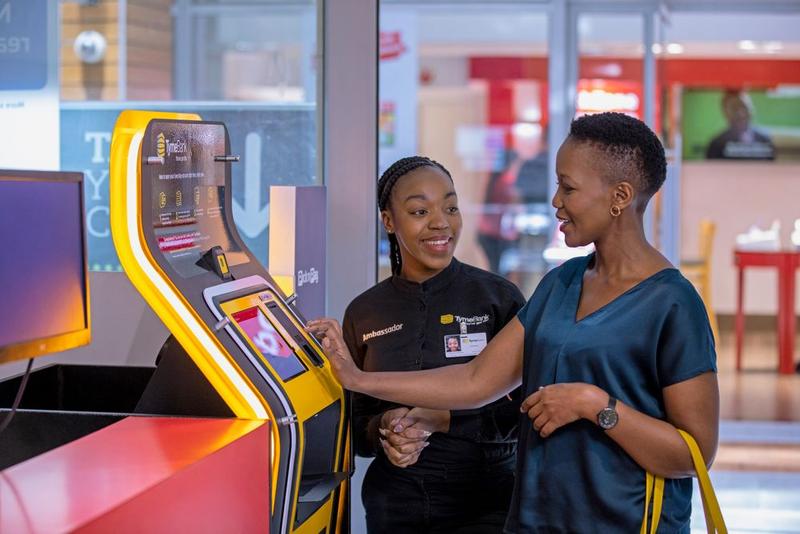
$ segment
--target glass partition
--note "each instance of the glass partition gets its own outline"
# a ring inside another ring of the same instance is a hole
[[[444,2],[385,2],[381,3],[379,94],[379,163],[381,172],[399,158],[420,153],[441,162],[453,175],[464,223],[456,256],[463,261],[504,275],[530,294],[545,271],[543,252],[554,230],[549,205],[546,146],[548,58],[548,17],[544,6],[536,2]],[[389,275],[388,241],[383,232],[380,241],[380,279]]]
[[[85,172],[89,266],[92,270],[115,271],[120,269],[108,228],[108,156],[112,130],[117,114],[124,109],[148,109],[193,112],[208,120],[225,122],[230,134],[233,153],[242,158],[233,168],[233,216],[244,240],[262,262],[268,264],[269,185],[311,185],[323,182],[317,170],[319,48],[317,38],[318,2],[311,0],[264,1],[182,0],[154,0],[147,3],[124,1],[116,2],[63,2],[59,13],[62,32],[60,59],[61,108],[60,112],[61,168]]]

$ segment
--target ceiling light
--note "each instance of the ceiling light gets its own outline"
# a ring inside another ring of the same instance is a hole
[[[742,40],[738,42],[738,47],[740,50],[747,51],[753,51],[757,49],[756,44],[754,41],[750,40]]]
[[[668,54],[679,54],[683,53],[684,49],[683,45],[682,45],[678,43],[670,43],[666,45],[666,50]]]
[[[587,111],[636,111],[639,107],[639,98],[634,92],[619,92],[607,91],[600,89],[594,89],[590,91],[584,90],[579,91],[577,99],[577,109]]]
[[[654,43],[651,48],[652,52],[657,55],[662,53],[662,47],[660,43]]]
[[[542,128],[540,124],[522,123],[515,123],[512,127],[512,132],[515,136],[528,138],[540,136],[542,132]]]
[[[541,121],[541,111],[537,105],[533,106],[530,106],[523,109],[521,115],[521,119],[526,122],[530,122],[537,123]]]

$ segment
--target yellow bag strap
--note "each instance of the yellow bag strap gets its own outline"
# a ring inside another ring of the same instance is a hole
[[[647,534],[647,527],[649,506],[652,497],[653,506],[652,523],[649,530],[650,534],[656,534],[661,514],[663,500],[664,482],[662,477],[655,476],[648,472],[646,474],[646,485],[645,504],[643,520],[641,525],[640,534]]]
[[[688,433],[682,430],[677,430],[686,443],[690,451],[697,476],[701,495],[708,534],[727,534],[727,529],[701,452],[694,438]],[[646,529],[651,496],[653,501],[653,510],[650,534],[655,534],[657,530],[663,503],[664,479],[653,475],[648,472],[646,476],[645,509],[640,534],[648,534]]]
[[[654,497],[652,521],[650,532],[650,534],[656,534],[662,509],[664,486],[664,481],[663,477],[655,477]]]
[[[705,513],[707,528],[709,534],[716,532],[720,534],[727,534],[727,529],[705,463],[699,448],[693,437],[688,433],[679,429],[679,433],[686,443],[691,453],[698,480]]]
[[[654,484],[654,475],[648,472],[646,472],[645,500],[644,513],[643,519],[641,525],[640,534],[647,534],[647,527],[649,507],[653,488]]]

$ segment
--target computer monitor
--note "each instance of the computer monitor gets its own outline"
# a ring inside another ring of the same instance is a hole
[[[58,352],[87,344],[90,340],[90,320],[82,173],[0,170],[0,306],[0,363]]]

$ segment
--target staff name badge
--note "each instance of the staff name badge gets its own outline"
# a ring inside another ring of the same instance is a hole
[[[480,333],[458,334],[448,335],[444,336],[444,341],[445,357],[450,358],[473,356],[477,355],[487,346],[487,339],[485,331]]]

